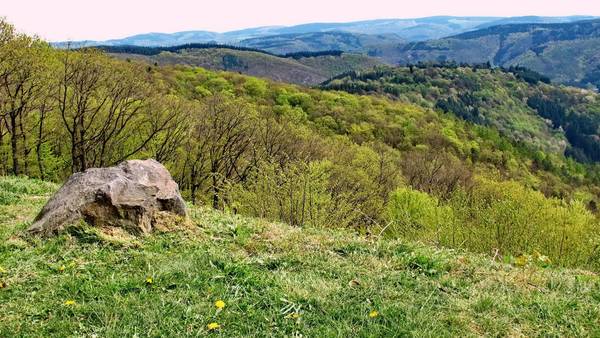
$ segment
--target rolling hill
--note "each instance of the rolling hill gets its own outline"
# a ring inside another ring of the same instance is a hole
[[[381,45],[398,44],[404,41],[394,34],[379,34],[375,35],[341,32],[310,32],[308,33],[301,33],[278,35],[248,39],[239,42],[239,45],[246,47],[264,50],[274,53],[281,54],[309,51],[339,50],[355,52],[360,52],[374,48]]]
[[[313,56],[306,54],[293,55],[289,57],[279,56],[258,51],[242,50],[223,47],[219,48],[192,48],[173,51],[163,51],[153,55],[145,55],[143,50],[136,53],[115,53],[113,49],[111,55],[124,59],[137,59],[160,65],[184,65],[202,67],[207,69],[228,71],[271,79],[277,81],[305,85],[316,85],[332,77],[348,71],[371,68],[382,63],[376,59],[360,54],[334,52],[330,54],[326,53],[322,55],[318,53]]]
[[[449,64],[445,65],[427,65],[391,68],[384,67],[362,72],[353,72],[341,75],[324,83],[322,88],[360,94],[378,94],[450,113],[477,124],[491,126],[516,141],[532,145],[547,152],[565,153],[583,161],[600,161],[600,142],[598,142],[598,132],[600,128],[600,96],[590,91],[549,85],[543,76],[523,68],[513,68],[508,70],[492,69],[487,65],[464,67]]]
[[[401,19],[375,20],[345,23],[313,23],[288,27],[275,26],[253,28],[223,33],[204,31],[192,31],[169,34],[161,33],[152,33],[101,42],[95,41],[73,42],[74,47],[99,45],[112,46],[173,46],[192,43],[228,44],[246,48],[262,50],[275,54],[337,50],[360,53],[371,56],[391,65],[451,61],[473,64],[486,63],[501,67],[522,66],[546,75],[554,82],[582,87],[597,88],[600,84],[600,57],[596,51],[600,46],[599,20],[587,20],[594,18],[587,16],[555,17],[526,16],[505,18],[473,17],[433,17],[417,19]],[[310,71],[301,67],[293,72],[304,75],[293,75],[290,82],[306,84],[314,83],[332,72],[318,72],[320,76],[309,75]],[[290,76],[268,77],[286,82]],[[257,70],[247,74],[263,76],[265,72]],[[198,65],[207,64],[204,60],[194,63],[190,63],[188,59],[180,61]],[[56,43],[55,46],[65,47],[67,43]],[[229,69],[212,65],[213,69]],[[168,57],[169,62],[174,62],[174,57]],[[272,59],[277,66],[281,63]]]
[[[343,23],[311,23],[288,27],[283,27],[271,32],[278,35],[291,34],[300,34],[320,32],[346,32],[358,34],[369,34],[373,35],[384,34],[396,34],[401,38],[408,41],[417,41],[443,37],[461,32],[467,31],[481,25],[494,22],[502,18],[490,17],[466,17],[437,16],[412,19],[387,19],[371,20]]]
[[[477,29],[481,29],[488,28],[494,26],[504,25],[511,24],[546,24],[567,23],[588,20],[592,20],[596,18],[592,16],[578,16],[556,17],[532,16],[522,16],[518,17],[512,17],[504,18],[482,24],[474,28]]]
[[[522,66],[546,75],[556,82],[584,87],[589,86],[597,87],[600,83],[600,56],[597,52],[600,47],[600,19],[570,23],[550,24],[513,24],[490,27],[438,40],[410,43],[387,50],[381,55],[387,62],[404,64],[408,63],[453,61],[472,64],[489,62],[496,67]]]

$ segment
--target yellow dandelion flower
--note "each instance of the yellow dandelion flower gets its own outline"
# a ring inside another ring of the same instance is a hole
[[[214,322],[207,324],[207,329],[210,330],[216,330],[220,328],[220,325],[218,323]]]
[[[300,318],[300,314],[296,312],[292,313],[291,313],[286,316],[286,318],[293,319],[298,319]]]
[[[514,264],[515,265],[519,267],[523,267],[527,265],[529,263],[530,257],[527,255],[521,255],[515,259]]]
[[[370,318],[375,318],[379,316],[379,312],[375,310],[374,310],[370,312],[369,315]]]
[[[76,304],[76,301],[71,299],[66,301],[65,300],[64,305],[68,306],[72,306]]]
[[[147,285],[148,284],[153,284],[153,278],[151,277],[147,277],[145,281]]]
[[[225,306],[225,302],[222,300],[217,300],[214,304],[217,309],[223,309]]]
[[[66,268],[64,265],[61,265],[58,269],[59,272],[64,272]]]

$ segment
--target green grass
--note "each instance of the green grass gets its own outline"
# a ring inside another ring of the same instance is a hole
[[[41,182],[24,179],[0,178],[0,190],[18,195],[18,202],[0,204],[0,281],[7,285],[0,290],[0,336],[46,337],[53,336],[143,337],[212,335],[230,337],[250,336],[363,337],[398,336],[600,336],[600,278],[595,274],[585,271],[529,266],[523,268],[492,261],[487,257],[399,241],[364,237],[342,230],[299,228],[217,212],[204,208],[190,208],[192,228],[156,234],[127,245],[72,233],[45,240],[23,236],[22,232],[56,187]],[[219,330],[209,332],[206,325],[212,322],[220,324]],[[214,304],[218,299],[226,302],[225,308],[218,312]],[[377,310],[380,316],[369,318],[369,312]],[[75,305],[65,305],[66,300],[75,300]],[[145,282],[150,276],[153,284]]]

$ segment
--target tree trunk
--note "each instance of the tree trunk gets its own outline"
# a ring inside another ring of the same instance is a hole
[[[18,143],[17,128],[16,115],[10,113],[10,122],[11,140],[12,162],[12,170],[14,175],[19,175],[20,173],[19,161],[18,148]]]
[[[86,154],[85,133],[86,133],[85,126],[85,121],[83,115],[82,115],[79,121],[80,125],[79,130],[80,134],[79,141],[80,143],[78,148],[79,162],[79,171],[82,172],[86,170],[87,168]]]
[[[43,142],[43,131],[45,115],[44,110],[46,108],[42,108],[40,115],[40,120],[39,124],[38,135],[36,145],[36,155],[38,167],[39,172],[41,180],[45,180],[45,172],[43,164],[43,158],[42,160],[41,150]]]
[[[1,165],[0,170],[0,175],[6,175],[8,172],[8,156],[6,152],[4,150],[4,137],[6,134],[3,127],[4,125],[5,120],[4,119],[0,119],[0,161]]]
[[[78,171],[78,159],[77,150],[78,152],[77,145],[77,137],[78,133],[76,129],[71,134],[71,149],[72,173],[74,173]],[[77,128],[75,124],[74,128]]]
[[[29,154],[31,149],[28,147],[27,142],[27,135],[24,128],[23,123],[23,113],[22,113],[20,114],[19,115],[19,129],[21,134],[22,140],[23,165],[24,170],[23,171],[26,176],[30,176],[28,161]]]
[[[192,167],[190,173],[190,183],[191,197],[191,201],[194,206],[196,203],[196,197],[198,185],[197,182],[197,173],[194,167]]]
[[[216,209],[220,208],[219,207],[219,198],[218,193],[219,195],[219,190],[217,186],[217,173],[213,172],[212,175],[212,190],[213,194],[212,199],[213,208]]]

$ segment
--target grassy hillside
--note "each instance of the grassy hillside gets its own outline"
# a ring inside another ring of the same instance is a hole
[[[348,71],[371,68],[382,63],[376,59],[358,54],[344,53],[340,55],[328,55],[309,57],[286,58],[254,51],[235,50],[226,48],[212,48],[210,49],[188,49],[175,52],[162,52],[156,55],[144,55],[125,53],[116,53],[110,54],[119,58],[140,59],[152,63],[156,63],[160,65],[185,65],[201,67],[208,69],[229,71],[290,83],[306,85],[316,85],[332,77]]]
[[[73,227],[67,234],[51,239],[35,239],[21,233],[57,186],[35,180],[2,177],[0,183],[0,336],[141,336],[193,336],[209,334],[228,337],[251,336],[438,336],[595,336],[600,334],[600,277],[592,272],[555,268],[540,256],[529,260],[522,258],[500,262],[487,257],[372,236],[364,237],[345,230],[308,227],[301,228],[218,212],[202,207],[191,207],[191,223],[133,241],[103,237],[84,226]],[[226,304],[220,311],[214,304],[220,299]],[[218,323],[219,329],[208,330],[209,323]]]
[[[422,61],[432,61],[436,62],[453,60],[458,62],[477,63],[490,62],[494,65],[507,67],[520,65],[537,71],[557,82],[585,87],[590,86],[596,87],[599,83],[598,69],[600,62],[596,52],[600,44],[600,21],[593,20],[569,23],[555,24],[515,24],[490,27],[438,40],[410,43],[395,49],[387,49],[384,58],[390,63],[414,63]]]

